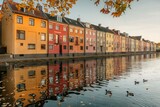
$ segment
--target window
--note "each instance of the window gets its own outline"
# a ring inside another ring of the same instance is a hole
[[[95,36],[95,32],[93,32],[94,37]]]
[[[55,43],[59,43],[59,35],[57,33],[55,36]]]
[[[93,50],[95,50],[95,47],[93,47]]]
[[[74,37],[71,37],[70,35],[69,40],[70,42],[74,42]]]
[[[41,26],[42,28],[46,28],[46,21],[41,21]]]
[[[61,16],[57,16],[57,21],[62,22],[62,17]]]
[[[70,28],[70,32],[73,32],[73,30],[74,29]]]
[[[29,24],[30,26],[34,26],[34,21],[35,23],[34,19],[30,18],[29,19]]]
[[[28,76],[31,77],[36,75],[34,70],[30,70],[29,72],[28,70]]]
[[[60,26],[58,25],[56,25],[56,30],[59,30],[60,28]]]
[[[17,22],[18,24],[22,24],[23,22],[23,17],[21,16],[17,16]]]
[[[65,44],[63,47],[66,51],[67,48]]]
[[[49,29],[53,29],[53,25],[51,24],[49,24]]]
[[[49,50],[53,50],[53,45],[49,45]]]
[[[49,41],[53,41],[53,34],[49,34]]]
[[[83,46],[80,46],[80,50],[83,50]]]
[[[80,43],[83,43],[83,38],[80,38]]]
[[[28,44],[28,49],[32,50],[33,49],[34,51],[35,47],[35,44]]]
[[[45,44],[41,44],[41,49],[44,50],[46,49],[46,45]]]
[[[45,41],[46,39],[46,34],[45,33],[41,33],[41,41]]]
[[[73,46],[70,46],[70,50],[73,50]]]
[[[80,30],[80,34],[83,34],[83,32],[84,31]]]
[[[24,40],[25,40],[25,31],[21,30],[17,30],[17,39]]]
[[[76,28],[75,33],[78,33],[78,30]]]
[[[25,90],[26,88],[25,84],[23,83],[19,83],[21,84],[17,84],[17,91],[20,92]]]
[[[86,34],[88,34],[88,31],[86,31]]]
[[[92,35],[92,32],[90,30],[90,35]]]
[[[63,42],[66,42],[67,40],[67,38],[65,34],[63,37]]]
[[[46,70],[44,69],[45,70],[41,70],[41,75],[46,75]]]
[[[86,50],[88,50],[88,46],[86,46]]]
[[[64,31],[68,30],[67,29],[64,25],[63,30]]]

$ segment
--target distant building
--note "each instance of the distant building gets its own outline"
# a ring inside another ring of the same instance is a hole
[[[106,53],[113,53],[114,51],[114,32],[107,27],[106,30]]]
[[[47,29],[48,31],[47,24],[47,18],[45,14],[44,14],[42,10],[42,6],[38,5],[37,5],[36,9],[29,11],[28,12],[26,8],[20,8],[20,10],[18,10],[16,6],[18,4],[14,2],[12,4],[7,2],[6,4],[3,4],[3,7],[8,7],[6,8],[2,8],[2,9],[4,12],[4,16],[2,19],[2,41],[2,45],[6,47],[7,49],[7,53],[10,54],[14,55],[14,57],[40,57],[47,56],[48,40],[48,35]],[[5,17],[9,17],[8,18],[6,21]]]

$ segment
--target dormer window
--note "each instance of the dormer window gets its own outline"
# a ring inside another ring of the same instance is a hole
[[[20,9],[22,12],[26,12],[26,8],[22,8]]]
[[[57,21],[62,22],[62,17],[61,16],[57,16]]]
[[[33,14],[34,14],[34,10],[31,10],[30,13]]]
[[[42,28],[46,28],[46,21],[41,21],[41,26]]]

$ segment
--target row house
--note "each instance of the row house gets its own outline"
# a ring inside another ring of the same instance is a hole
[[[136,52],[140,52],[142,47],[140,46],[142,46],[141,41],[141,36],[133,36],[134,40],[135,38],[136,44]]]
[[[27,7],[25,8],[16,9],[18,8],[15,6],[19,4],[14,2],[12,3],[8,3],[8,2],[4,4],[2,9],[4,13],[4,17],[2,19],[2,43],[3,46],[7,47],[7,52],[8,54],[12,54],[15,57],[34,57],[41,56],[39,57],[47,56],[48,42],[48,37],[47,18],[45,14],[44,14],[42,10],[42,6],[38,5],[35,7],[38,8],[31,11],[27,11]],[[7,16],[9,18],[6,20]]]
[[[92,25],[92,24],[85,22],[87,23],[82,23],[84,24],[85,36],[84,45],[85,43],[84,47],[85,45],[84,49],[85,53],[84,51],[85,55],[89,55],[96,54],[96,47],[97,49],[96,44],[96,36],[97,38],[96,34],[96,30]]]
[[[126,38],[124,33],[120,33],[121,37],[121,52],[126,52]]]
[[[131,48],[130,46],[131,51],[129,52],[135,52],[135,41],[131,36],[130,38],[130,42],[131,46],[130,44]]]
[[[97,30],[96,35],[97,35],[96,42],[96,47],[97,51],[96,49],[97,54],[104,54],[106,51],[106,36],[104,28],[99,24],[98,26],[94,25],[91,25]]]
[[[106,28],[106,53],[113,53],[114,51],[114,35],[113,31],[108,28]]]
[[[68,34],[69,36],[69,49],[68,47],[69,52],[69,56],[74,56],[83,55],[84,53],[84,25],[81,23],[79,18],[76,20],[71,19],[69,18],[65,18],[67,22],[69,25],[68,24],[69,28]]]
[[[130,48],[129,44],[130,45],[129,41],[129,37],[127,33],[126,32],[122,33],[125,35],[125,52],[129,52],[129,46]]]
[[[122,43],[121,39],[120,32],[119,30],[114,30],[113,28],[114,36],[114,52],[119,53],[120,53],[122,49],[121,48],[121,41]]]
[[[49,26],[48,29],[49,34],[48,37],[49,35],[48,46],[48,52],[49,56],[67,56],[68,54],[68,39],[69,41],[68,36],[68,24],[65,20],[65,19],[60,16],[50,16],[50,14],[46,14],[48,17],[49,22],[47,23],[49,23],[48,26]]]

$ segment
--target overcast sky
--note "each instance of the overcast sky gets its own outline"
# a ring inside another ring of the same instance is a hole
[[[89,22],[98,25],[99,23],[103,26],[110,27],[108,28],[120,30],[122,32],[126,32],[130,34],[128,35],[135,36],[143,36],[143,38],[153,41],[158,42],[160,42],[160,0],[139,0],[139,2],[133,2],[131,6],[132,9],[128,9],[125,14],[124,13],[121,17],[115,18],[114,18],[110,15],[105,15],[99,12],[103,5],[101,3],[98,7],[94,5],[94,2],[92,2],[96,0],[78,0],[76,6],[75,4],[71,10],[71,14],[66,16],[74,19],[81,18],[81,20],[85,22]],[[2,1],[3,0],[0,0],[0,4]],[[20,0],[16,0],[18,1],[20,1]]]
[[[98,7],[94,5],[94,0],[78,0],[76,5],[72,7],[71,13],[68,17],[76,19],[78,17],[80,17],[82,21],[84,21],[92,23],[98,25],[100,22],[103,26],[107,26],[112,29],[116,29],[121,31],[122,32],[126,32],[130,34],[132,36],[137,36],[141,35],[146,39],[157,42],[160,42],[160,0],[139,0],[139,2],[133,2],[131,6],[132,9],[128,9],[125,14],[124,13],[121,17],[115,18],[114,18],[110,15],[105,15],[99,12],[101,8],[101,6]]]

